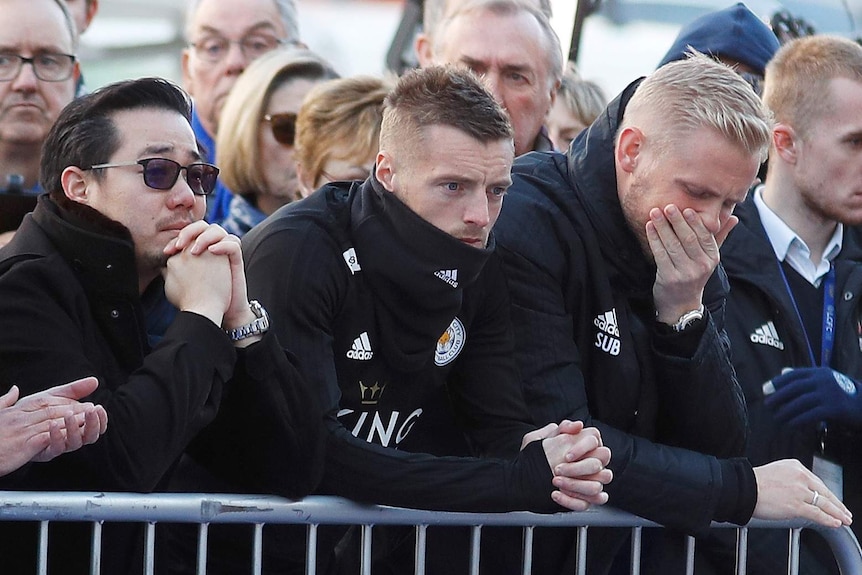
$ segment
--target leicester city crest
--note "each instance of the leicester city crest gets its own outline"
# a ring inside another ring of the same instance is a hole
[[[463,348],[466,338],[466,334],[465,329],[461,321],[456,316],[447,329],[438,340],[435,355],[435,364],[442,367],[448,364],[456,358]]]

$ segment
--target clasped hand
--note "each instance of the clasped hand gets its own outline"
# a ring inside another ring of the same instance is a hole
[[[163,273],[165,281],[165,292],[168,300],[181,310],[194,312],[204,316],[226,329],[231,329],[250,322],[255,318],[249,308],[240,241],[236,236],[229,234],[218,225],[197,221],[185,227],[163,250],[168,257],[167,265]]]
[[[611,457],[611,451],[602,444],[600,431],[593,427],[585,428],[583,422],[564,420],[558,425],[553,423],[525,435],[522,444],[522,448],[532,441],[541,440],[546,457],[554,476],[552,482],[555,489],[550,496],[556,503],[571,510],[578,511],[586,510],[591,505],[600,505],[607,502],[608,496],[603,489],[613,478],[612,470],[606,469]]]

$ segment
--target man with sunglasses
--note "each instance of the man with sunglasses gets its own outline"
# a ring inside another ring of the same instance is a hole
[[[294,0],[189,0],[185,29],[188,47],[183,50],[181,62],[184,88],[194,97],[193,126],[196,135],[206,151],[208,161],[213,162],[216,156],[215,138],[217,134],[222,109],[229,93],[239,76],[252,61],[280,46],[299,43],[299,34],[297,10]],[[226,217],[232,195],[226,187],[220,184],[208,204],[207,221],[219,222]]]
[[[183,91],[165,80],[153,78],[116,83],[77,99],[65,108],[46,139],[40,177],[47,192],[0,255],[0,381],[17,384],[23,393],[33,393],[51,385],[92,375],[101,383],[91,398],[105,407],[112,425],[100,442],[28,471],[25,484],[31,489],[137,491],[164,489],[169,478],[194,472],[194,476],[212,478],[213,486],[194,482],[192,490],[271,492],[301,498],[315,485],[319,469],[319,416],[316,400],[269,329],[268,315],[260,304],[248,300],[239,241],[218,226],[202,222],[206,196],[214,190],[218,168],[203,161],[190,124],[190,103]],[[89,561],[89,529],[59,524],[51,535],[50,564],[65,573],[85,571]],[[123,573],[141,569],[141,546],[135,544],[137,533],[133,527],[105,526],[101,564],[104,573]],[[0,539],[4,570],[23,572],[36,555],[17,525],[5,524]]]
[[[76,81],[79,74],[75,54],[78,38],[75,27],[63,0],[0,0],[0,191],[0,212],[25,211],[32,208],[36,198],[22,198],[21,193],[39,193],[38,174],[42,143],[62,108],[74,98]],[[14,220],[4,216],[1,231],[14,230],[20,220],[19,214]],[[0,240],[0,245],[9,240],[10,234]],[[8,197],[7,192],[17,192],[16,197]]]

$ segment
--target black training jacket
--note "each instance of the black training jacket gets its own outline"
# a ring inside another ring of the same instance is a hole
[[[322,188],[308,198],[282,208],[242,239],[250,294],[261,301],[271,313],[280,340],[300,357],[300,370],[316,388],[324,408],[328,435],[325,470],[320,492],[378,504],[459,511],[560,510],[550,499],[552,474],[539,441],[519,452],[522,435],[533,428],[524,404],[514,366],[508,296],[494,250],[470,247],[427,223],[371,178],[364,183],[335,183]]]
[[[613,155],[614,137],[627,100],[638,86],[634,82],[565,153],[530,153],[515,160],[513,181],[495,230],[511,293],[516,355],[522,375],[525,397],[537,425],[563,418],[580,419],[599,428],[612,453],[613,482],[607,486],[609,504],[675,528],[693,532],[706,528],[712,519],[747,523],[755,506],[756,488],[751,465],[739,457],[745,446],[745,405],[731,365],[722,324],[726,282],[721,266],[707,285],[703,301],[709,312],[699,328],[677,334],[656,322],[652,297],[655,269],[626,224],[618,198]]]

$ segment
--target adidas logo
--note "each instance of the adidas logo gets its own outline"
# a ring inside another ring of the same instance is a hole
[[[785,345],[780,339],[772,321],[770,320],[754,331],[750,336],[751,342],[770,346],[780,350],[784,350]]]
[[[350,350],[347,351],[346,358],[362,361],[367,361],[372,359],[373,353],[368,336],[367,332],[362,332],[354,341]]]
[[[456,268],[451,270],[439,270],[433,273],[435,276],[440,279],[452,286],[454,288],[458,288],[458,283],[457,279],[458,271]]]
[[[616,317],[615,309],[611,309],[611,310],[598,315],[594,320],[594,325],[604,332],[615,337],[619,337],[619,329]]]

